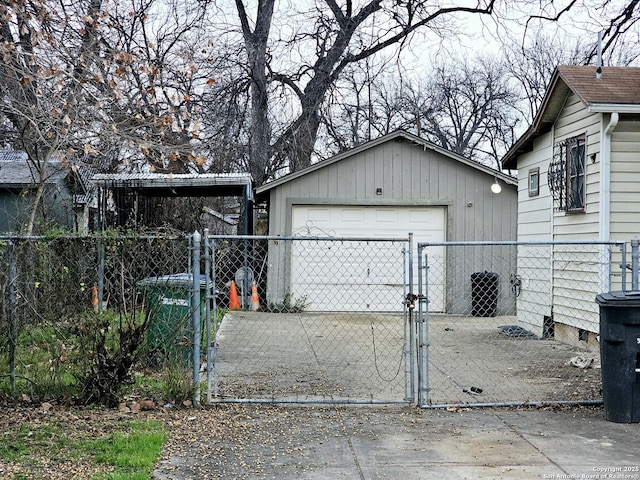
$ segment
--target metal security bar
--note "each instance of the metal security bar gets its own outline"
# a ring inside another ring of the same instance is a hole
[[[420,382],[418,403],[425,407],[532,404],[550,402],[597,402],[601,400],[598,333],[599,319],[595,296],[604,291],[627,288],[626,248],[623,242],[558,242],[536,243],[514,242],[448,242],[444,243],[418,243],[418,263],[420,272],[418,322],[420,333],[418,364]],[[635,270],[631,278],[638,278]]]

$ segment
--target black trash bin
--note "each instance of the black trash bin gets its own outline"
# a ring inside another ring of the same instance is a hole
[[[613,422],[630,423],[640,423],[640,292],[627,292],[618,291],[599,294],[595,299],[600,307],[600,346],[602,385],[604,409],[606,419]]]
[[[486,272],[478,272],[471,274],[472,300],[472,315],[479,317],[492,317],[496,316],[498,293],[498,281],[499,275],[496,273],[484,271]]]

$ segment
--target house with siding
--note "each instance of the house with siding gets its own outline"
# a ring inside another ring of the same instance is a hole
[[[518,170],[518,242],[626,241],[640,234],[640,194],[638,187],[640,178],[640,68],[579,66],[558,66],[552,78],[542,104],[531,125],[503,158],[503,168]],[[537,273],[533,264],[526,261],[533,247],[521,246],[518,251],[518,273],[523,280],[522,292],[518,298],[518,320],[540,334],[546,324],[552,323],[556,338],[572,343],[586,342],[595,346],[599,325],[599,312],[594,293],[620,288],[621,274],[614,271],[616,262],[592,268],[584,262],[581,271],[566,271],[560,264],[562,246],[554,246],[552,268]],[[552,292],[542,301],[533,295],[536,290]],[[534,277],[546,286],[528,281]]]
[[[80,162],[73,164],[61,161],[57,158],[51,158],[48,164],[44,177],[45,188],[44,197],[37,221],[66,228],[73,232],[85,233],[90,230],[93,216],[97,207],[95,193],[88,181],[88,177],[93,174],[91,168]],[[0,150],[0,233],[17,233],[27,221],[37,187],[40,181],[40,173],[24,151]]]
[[[257,203],[264,205],[268,213],[268,235],[273,236],[323,236],[360,239],[405,238],[412,232],[415,242],[441,243],[448,241],[515,241],[517,200],[515,178],[447,150],[407,132],[398,130],[256,188]],[[471,293],[470,274],[487,269],[486,259],[481,256],[466,264],[455,257],[455,251],[441,246],[430,247],[430,258],[440,264],[430,266],[430,311],[462,314],[471,311]],[[296,284],[296,256],[291,254],[287,257],[274,249],[269,254],[268,302],[279,304],[287,294],[295,294],[301,287]],[[506,262],[500,271],[499,302],[501,313],[512,314],[515,310],[515,302],[509,290],[509,264],[515,264],[515,252],[512,263]],[[312,254],[307,252],[305,261],[313,263],[312,255],[318,255],[317,264],[325,265],[328,283],[334,274],[320,251]],[[318,309],[341,308],[335,304],[322,306],[321,295],[304,290],[304,294]],[[363,302],[363,306],[349,305],[349,309],[384,310],[389,307]],[[506,247],[497,256],[510,257],[512,248]],[[500,193],[493,193],[491,187],[497,183],[502,187]],[[359,298],[358,292],[354,290],[352,298]]]

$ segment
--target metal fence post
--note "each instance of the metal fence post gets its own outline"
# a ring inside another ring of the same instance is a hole
[[[639,252],[640,240],[637,238],[633,238],[630,243],[632,250],[631,257],[632,255],[632,290],[638,290],[638,280],[639,256]]]
[[[413,401],[415,397],[415,374],[416,376],[415,369],[416,356],[415,347],[415,337],[414,304],[412,305],[410,298],[414,293],[413,268],[413,234],[409,232],[408,263],[409,289],[407,307],[409,310],[409,346],[410,382],[410,388],[411,394],[407,401]]]
[[[9,329],[9,373],[12,392],[15,388],[15,355],[17,331],[16,298],[17,276],[17,269],[15,251],[15,243],[9,239],[7,252],[9,268],[9,274],[7,288],[7,309]]]
[[[428,373],[429,361],[428,354],[429,342],[428,321],[429,297],[428,292],[429,288],[428,277],[428,261],[425,255],[425,261],[423,264],[423,246],[419,244],[418,251],[418,264],[419,276],[418,281],[419,285],[418,306],[419,304],[417,321],[418,329],[418,349],[419,353],[418,358],[418,407],[426,406],[428,402]]]
[[[627,272],[628,268],[627,261],[627,251],[626,242],[624,242],[620,245],[621,255],[621,260],[620,264],[621,274],[621,287],[622,291],[627,291]]]
[[[192,317],[194,330],[193,345],[193,389],[194,387],[193,400],[195,406],[200,406],[200,379],[199,375],[200,367],[201,320],[200,317],[200,260],[201,236],[199,232],[195,231],[193,235],[193,249],[192,256],[193,260],[192,269],[193,274]]]
[[[207,348],[206,351],[206,364],[207,368],[206,372],[207,384],[207,403],[211,403],[211,355],[211,315],[210,302],[213,296],[211,293],[210,264],[209,232],[208,228],[205,228],[204,233],[204,252],[205,290],[206,294],[205,303],[205,317],[206,339]]]
[[[212,307],[214,317],[212,346],[207,347],[213,349],[213,356],[212,360],[213,364],[213,396],[218,398],[218,362],[217,358],[218,350],[217,345],[218,323],[217,287],[216,256],[216,241],[213,239],[210,246],[211,264],[212,293],[213,297]]]
[[[101,314],[103,312],[105,307],[104,302],[104,280],[105,258],[105,246],[103,241],[99,238],[97,248],[98,246],[98,268],[97,275],[98,277],[97,282],[98,304],[98,310]]]
[[[411,384],[411,371],[413,367],[412,363],[409,357],[410,346],[409,337],[410,326],[409,325],[409,311],[408,304],[405,300],[403,311],[403,354],[404,376],[404,401],[413,402],[413,392]],[[405,280],[403,283],[403,299],[408,299],[408,260],[408,250],[406,246],[402,248],[403,266],[403,279]]]

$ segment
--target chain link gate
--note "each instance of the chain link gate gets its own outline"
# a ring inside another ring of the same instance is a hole
[[[208,280],[202,344],[208,358],[193,375],[206,372],[208,402],[375,403],[414,402],[423,407],[515,405],[549,403],[585,403],[601,401],[598,341],[598,310],[594,300],[599,292],[627,288],[627,267],[625,243],[579,242],[520,243],[516,242],[465,242],[419,243],[414,257],[412,239],[366,239],[303,237],[227,237],[204,235],[204,275]],[[231,282],[237,290],[239,309],[229,309]]]
[[[206,306],[203,319],[194,319],[194,324],[202,323],[202,337],[194,336],[194,344],[202,344],[204,352],[195,352],[195,359],[205,352],[206,359],[197,369],[194,365],[194,379],[199,385],[201,375],[206,375],[207,402],[338,403],[402,403],[415,401],[415,350],[409,339],[411,329],[409,312],[405,299],[407,295],[411,245],[407,238],[383,239],[368,238],[219,236],[206,233],[202,238],[202,259],[194,254],[193,264],[202,264],[204,269]]]
[[[626,290],[627,267],[625,242],[558,242],[536,243],[501,242],[446,242],[442,243],[418,243],[418,262],[417,325],[418,404],[423,407],[490,406],[555,403],[589,403],[602,401],[599,364],[599,312],[594,298],[603,291]],[[439,309],[432,308],[431,298],[443,296],[439,282],[429,281],[434,277],[444,277],[444,300],[438,298]]]

